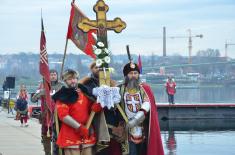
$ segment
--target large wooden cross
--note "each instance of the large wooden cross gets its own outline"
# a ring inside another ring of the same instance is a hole
[[[93,29],[97,29],[97,35],[98,41],[99,41],[103,42],[106,48],[108,48],[107,39],[107,30],[112,30],[116,32],[116,33],[120,33],[122,30],[126,28],[126,23],[119,18],[118,17],[111,21],[106,19],[106,14],[108,11],[109,7],[105,3],[103,0],[98,0],[94,6],[93,9],[96,13],[96,20],[91,20],[87,18],[83,18],[78,24],[78,27],[85,32],[89,32],[88,31]],[[110,86],[110,74],[107,67],[106,69],[100,68],[99,77],[100,85],[104,84]]]
[[[97,35],[98,41],[99,41],[103,42],[105,47],[108,48],[107,39],[107,30],[112,30],[116,32],[116,33],[120,33],[122,30],[126,28],[126,23],[119,18],[118,17],[111,21],[106,19],[106,12],[107,14],[109,8],[108,5],[105,4],[104,0],[98,0],[94,6],[93,9],[96,13],[96,20],[91,20],[85,17],[78,23],[78,27],[85,32],[87,32],[93,29],[97,29]],[[108,66],[105,66],[105,68],[99,68],[99,85],[105,85],[110,86],[110,74]],[[96,113],[92,112],[86,125],[86,126],[88,129],[90,125],[93,118],[95,114]],[[117,106],[122,115],[126,116],[118,103]],[[124,120],[128,121],[127,118]]]
[[[87,18],[83,18],[81,22],[79,24],[78,22],[78,27],[84,31],[85,32],[87,32],[92,29],[97,29],[98,31],[98,39],[104,43],[107,48],[107,30],[113,30],[117,33],[119,33],[124,29],[126,28],[126,23],[119,18],[118,17],[111,21],[106,19],[106,14],[108,11],[109,7],[105,3],[103,0],[98,0],[96,4],[94,5],[93,9],[96,13],[96,20],[91,20]]]

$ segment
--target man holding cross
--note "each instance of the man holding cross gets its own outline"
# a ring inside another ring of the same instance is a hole
[[[96,155],[111,155],[109,154],[116,155],[121,155],[121,150],[120,139],[122,138],[124,131],[124,127],[120,125],[119,124],[120,117],[121,117],[117,109],[115,108],[108,109],[107,107],[104,107],[103,111],[97,116],[100,120],[104,116],[105,120],[104,122],[100,121],[99,121],[95,121],[98,119],[95,119],[94,124],[101,126],[103,125],[108,127],[108,133],[105,133],[105,129],[96,134],[101,138],[97,139],[98,144],[99,143],[96,150]],[[91,75],[83,78],[78,82],[84,84],[89,92],[93,92],[92,91],[94,88],[99,87],[99,69],[94,61],[90,65],[90,66]],[[110,141],[105,141],[108,143],[103,143],[103,145],[98,141],[102,142],[106,134],[108,134],[109,140]],[[111,88],[116,86],[116,82],[114,80],[110,79],[110,84]],[[93,96],[96,101],[96,96]],[[102,113],[105,114],[102,116],[101,114]]]
[[[88,17],[83,17],[83,19],[78,22],[78,28],[87,33],[93,30],[97,30],[97,42],[96,46],[93,46],[93,50],[96,57],[96,65],[90,70],[97,68],[97,74],[96,78],[91,77],[85,85],[89,87],[92,92],[94,91],[93,95],[97,98],[97,102],[99,102],[104,110],[100,114],[106,117],[105,118],[104,121],[99,121],[104,123],[106,127],[98,130],[102,132],[97,132],[97,136],[99,137],[98,141],[97,146],[102,146],[109,145],[106,149],[101,150],[98,154],[104,155],[108,154],[117,155],[121,154],[120,148],[121,149],[120,143],[118,141],[123,138],[122,134],[124,130],[123,126],[119,124],[119,117],[123,117],[118,114],[121,108],[118,104],[114,106],[115,104],[120,102],[120,97],[119,93],[118,88],[114,88],[112,84],[112,80],[110,78],[109,66],[110,60],[110,51],[108,50],[107,37],[107,30],[112,30],[119,34],[126,27],[126,23],[119,18],[118,17],[113,20],[107,20],[106,15],[109,9],[108,5],[105,4],[104,0],[97,0],[96,4],[94,5],[93,9],[96,13],[96,19],[91,21]],[[107,130],[107,126],[109,134],[105,134]],[[94,89],[95,85],[100,86]],[[98,124],[102,124],[97,121],[94,121]],[[121,115],[125,115],[123,111]],[[124,120],[127,121],[127,118]]]

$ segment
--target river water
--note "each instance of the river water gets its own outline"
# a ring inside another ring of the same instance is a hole
[[[174,120],[160,121],[161,127],[161,132],[165,155],[235,155],[235,121],[231,119],[224,120],[220,119],[213,119],[211,120]],[[176,103],[185,104],[191,104],[195,103],[199,104],[210,103],[226,103],[235,104],[235,87],[201,87],[199,88],[177,88],[177,91],[175,95],[175,99]],[[166,92],[164,86],[152,86],[155,96],[157,103],[167,103],[168,101]]]
[[[162,131],[162,138],[164,149],[165,155],[235,155],[235,131],[176,131],[171,130],[167,131]]]
[[[178,88],[176,89],[175,100],[176,103],[201,103],[235,103],[235,87],[203,87],[197,88]],[[167,103],[168,101],[166,92],[164,86],[152,86],[152,88],[154,92],[156,100],[159,103]]]

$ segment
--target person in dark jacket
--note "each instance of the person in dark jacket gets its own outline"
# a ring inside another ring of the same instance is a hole
[[[17,109],[17,113],[19,114],[21,125],[21,127],[26,126],[24,127],[28,127],[28,122],[27,124],[28,120],[28,96],[29,96],[26,89],[25,85],[22,84],[20,87],[20,90],[17,96],[16,105]]]

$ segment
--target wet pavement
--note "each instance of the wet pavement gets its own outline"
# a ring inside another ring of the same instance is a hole
[[[0,107],[0,155],[43,155],[43,148],[41,144],[40,129],[40,125],[37,120],[33,119],[29,119],[29,123],[28,121],[29,126],[27,127],[20,127],[20,121],[18,121],[14,120],[14,115],[8,113]]]

